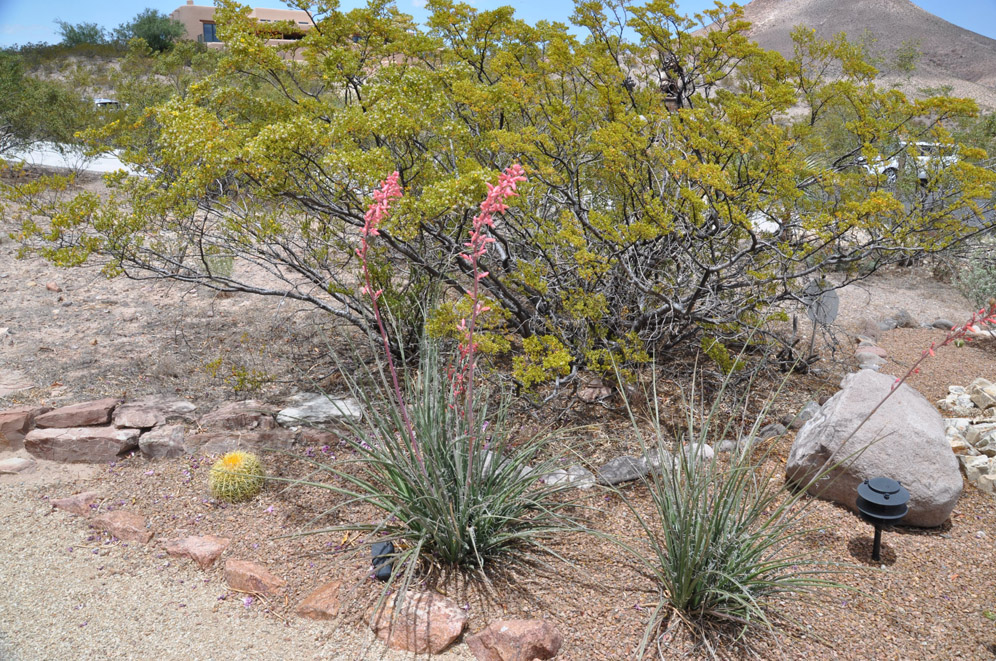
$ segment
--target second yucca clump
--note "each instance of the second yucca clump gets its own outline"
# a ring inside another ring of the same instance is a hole
[[[262,464],[256,455],[242,451],[234,451],[226,454],[213,464],[209,477],[209,485],[211,493],[216,498],[231,502],[240,502],[255,497],[262,489],[265,475]]]

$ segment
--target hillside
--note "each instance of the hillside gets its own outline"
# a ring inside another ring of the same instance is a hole
[[[745,18],[752,23],[751,36],[762,46],[788,55],[792,53],[791,30],[799,24],[814,28],[820,37],[829,38],[843,31],[852,41],[875,40],[869,44],[871,52],[884,61],[879,65],[884,80],[890,84],[898,84],[909,93],[921,88],[951,85],[956,95],[973,97],[984,106],[996,109],[996,40],[984,36],[950,23],[922,9],[908,0],[754,0],[744,7]],[[891,69],[890,65],[897,50],[905,43],[917,45],[921,55],[911,76]]]

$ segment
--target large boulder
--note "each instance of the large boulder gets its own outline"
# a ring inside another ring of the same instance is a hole
[[[957,460],[946,438],[943,420],[938,412],[919,392],[904,384],[891,393],[895,377],[867,370],[846,376],[842,384],[842,389],[824,404],[817,415],[805,424],[796,437],[787,462],[786,475],[791,482],[807,487],[811,494],[839,503],[854,510],[857,486],[866,479],[883,476],[898,480],[910,493],[909,512],[901,524],[931,528],[945,523],[954,508],[961,493],[963,484]],[[820,472],[827,470],[826,474],[809,484]],[[884,400],[881,406],[869,419],[869,414]]]

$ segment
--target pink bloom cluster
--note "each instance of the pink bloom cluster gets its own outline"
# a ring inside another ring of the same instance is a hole
[[[488,234],[494,226],[494,216],[508,210],[506,200],[517,195],[517,183],[526,181],[524,170],[520,164],[512,164],[501,173],[497,185],[487,184],[488,194],[480,206],[480,213],[473,218],[469,241],[464,244],[466,252],[460,256],[473,268],[473,287],[470,293],[472,304],[470,319],[462,318],[457,327],[461,334],[460,348],[461,370],[451,377],[455,391],[462,392],[473,378],[474,364],[474,352],[477,348],[473,335],[477,318],[491,309],[479,301],[479,282],[488,276],[489,272],[480,270],[479,260],[487,252],[487,246],[496,240]],[[468,397],[468,412],[471,401]]]
[[[402,193],[399,181],[399,174],[397,170],[381,183],[380,187],[374,192],[373,201],[364,216],[365,225],[361,230],[361,246],[356,252],[363,264],[365,284],[361,289],[361,293],[370,294],[375,303],[380,296],[383,290],[372,292],[370,278],[366,258],[369,247],[368,238],[380,235],[378,227],[388,214],[392,200],[401,197]]]

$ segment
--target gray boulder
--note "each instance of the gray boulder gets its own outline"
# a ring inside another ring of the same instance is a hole
[[[624,455],[607,462],[597,470],[597,483],[601,485],[613,485],[638,479],[648,474],[650,469],[645,459]]]
[[[357,422],[362,419],[362,405],[355,398],[333,399],[321,394],[306,394],[298,397],[299,404],[282,410],[277,414],[277,423],[283,426],[296,426],[310,424],[320,424],[335,421],[350,421]]]
[[[140,436],[139,441],[139,446],[142,453],[147,459],[171,458],[181,456],[185,453],[184,444],[184,427],[180,425],[168,425],[158,427]]]
[[[804,425],[795,439],[786,466],[786,479],[808,488],[809,493],[855,509],[856,487],[866,479],[883,476],[898,480],[910,492],[909,513],[901,522],[905,525],[931,527],[943,524],[954,508],[961,493],[963,484],[957,460],[946,438],[943,420],[935,408],[919,393],[905,384],[901,385],[868,420],[862,423],[872,410],[890,394],[895,378],[866,369],[845,378],[841,390],[827,401],[816,416]],[[824,469],[827,474],[809,484]]]
[[[803,407],[789,422],[788,427],[792,429],[799,429],[808,421],[814,417],[820,411],[820,405],[814,401],[808,401]]]

